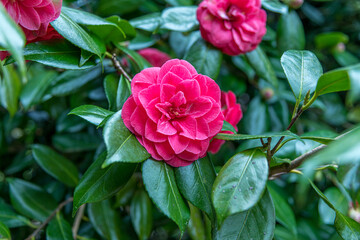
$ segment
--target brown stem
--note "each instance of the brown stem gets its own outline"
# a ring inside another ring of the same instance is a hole
[[[292,161],[291,162],[289,165],[284,164],[274,168],[270,169],[269,179],[273,179],[281,175],[289,172],[294,169],[298,168],[304,161],[308,159],[315,154],[321,150],[325,149],[328,146],[326,145],[321,145],[306,153],[298,157]],[[341,138],[350,132],[352,131],[349,131],[335,138],[335,140],[337,140]]]
[[[271,144],[272,138],[267,138],[267,159],[269,167],[270,167],[271,157],[272,159]]]
[[[38,233],[54,218],[57,213],[57,212],[61,211],[64,206],[73,201],[73,197],[71,197],[66,200],[58,205],[58,206],[44,222],[31,234],[24,240],[32,240],[30,239],[35,238]]]
[[[123,68],[120,63],[117,59],[117,55],[114,53],[115,54],[111,55],[111,59],[114,66],[119,73],[124,75],[125,78],[130,82],[132,81],[130,76],[128,74]]]
[[[78,230],[80,226],[81,221],[84,214],[85,206],[85,204],[83,205],[79,208],[79,211],[78,211],[76,216],[75,219],[72,229],[73,237],[73,239],[77,239],[77,236]]]
[[[290,130],[300,116],[303,112],[303,109],[300,109],[297,113],[294,118],[293,117],[289,125],[286,130]],[[281,137],[275,146],[271,151],[271,155],[274,155],[277,149],[281,143],[284,139],[286,137],[282,136],[284,137]]]

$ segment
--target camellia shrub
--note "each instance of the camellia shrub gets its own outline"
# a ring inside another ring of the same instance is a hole
[[[94,0],[0,0],[0,239],[80,239],[141,239],[164,240],[168,239],[219,240],[277,240],[360,239],[360,4],[358,0]]]

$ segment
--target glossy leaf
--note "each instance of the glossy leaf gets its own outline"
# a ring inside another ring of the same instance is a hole
[[[348,211],[348,204],[347,200],[341,192],[340,190],[335,187],[329,187],[331,188],[327,188],[324,192],[324,194],[339,212],[346,214]],[[324,201],[320,200],[318,210],[319,208],[319,214],[322,220],[325,224],[333,224],[336,216],[335,212],[330,209],[324,202]]]
[[[276,189],[271,187],[271,185],[268,185],[268,190],[270,194],[274,204],[276,216],[276,220],[288,229],[292,234],[296,236],[297,234],[297,227],[294,213],[289,204],[285,196],[281,196],[283,195],[281,193],[276,191]]]
[[[277,36],[278,49],[280,50],[280,54],[288,50],[303,50],[305,47],[305,37],[304,28],[302,23],[296,11],[291,11],[287,14],[282,14],[278,23]]]
[[[181,232],[185,232],[190,216],[189,208],[182,198],[181,196],[175,180],[175,176],[173,168],[163,162],[162,162],[149,159],[143,163],[142,170],[143,181],[146,189],[150,197],[158,208],[167,216],[173,220],[179,227]]]
[[[116,162],[120,162],[137,163],[142,162],[150,157],[150,155],[145,149],[138,141],[134,135],[127,129],[123,122],[121,118],[121,111],[118,111],[108,120],[104,128],[103,134],[108,153],[105,161],[103,167],[109,166],[111,164]]]
[[[1,24],[0,33],[0,47],[7,49],[11,53],[18,63],[23,77],[25,77],[26,70],[25,63],[23,56],[23,48],[26,41],[24,33],[21,29],[13,20],[8,14],[6,10],[3,5],[0,5],[0,20]]]
[[[219,74],[222,60],[222,53],[218,50],[212,47],[203,40],[199,38],[188,50],[184,57],[184,59],[191,63],[199,73],[206,75],[215,80]]]
[[[273,202],[268,192],[266,191],[263,196],[260,200],[257,205],[246,211],[242,212],[232,215],[225,219],[223,224],[220,229],[218,229],[215,236],[215,240],[247,240],[251,239],[268,240],[274,239],[273,238],[275,227],[275,211],[274,207]]]
[[[178,7],[168,8],[163,11],[161,16],[163,21],[163,23],[161,26],[162,30],[163,29],[174,31],[186,32],[191,30],[198,26],[198,22],[196,18],[196,14],[197,6],[186,6],[184,7]]]
[[[188,233],[192,239],[201,240],[205,240],[207,239],[206,236],[204,223],[202,217],[201,211],[190,203],[189,202],[190,212],[190,220],[188,226]]]
[[[97,126],[99,126],[102,121],[113,114],[113,112],[107,110],[97,106],[91,105],[83,105],[81,106],[76,108],[72,110],[69,114],[75,115],[80,117]]]
[[[117,95],[117,91],[119,83],[119,78],[115,75],[107,75],[104,79],[104,88],[105,92],[109,105],[109,110],[113,111],[117,111],[116,103]]]
[[[60,16],[54,21],[50,23],[60,35],[61,34],[64,38],[68,40],[75,45],[87,51],[95,54],[100,57],[102,53],[101,50],[98,45],[92,37],[81,27],[65,13],[61,12]]]
[[[275,72],[267,56],[263,50],[262,50],[259,45],[256,49],[251,52],[247,53],[246,52],[246,57],[249,63],[259,77],[263,78],[269,82],[274,86],[278,86],[278,80],[276,76]]]
[[[124,78],[123,74],[120,78],[117,90],[116,101],[116,106],[117,110],[123,109],[122,108],[124,104],[131,94],[131,88],[130,84],[128,80]]]
[[[21,81],[18,75],[15,70],[14,66],[9,65],[7,66],[3,66],[0,62],[0,72],[2,72],[2,79],[0,74],[0,103],[9,111],[10,115],[10,116],[14,116],[18,109],[18,102],[21,89]]]
[[[48,218],[48,217],[58,205],[54,198],[42,188],[36,185],[17,178],[7,178],[10,188],[10,197],[12,205],[17,211],[30,218],[35,219],[42,221]]]
[[[131,20],[130,19],[130,24],[134,27],[138,29],[142,29],[143,30],[153,32],[157,30],[160,26],[162,24],[163,20],[160,13],[149,13],[151,14],[144,15]]]
[[[54,219],[50,221],[50,222],[46,229],[46,239],[49,240],[60,240],[58,239],[67,240],[73,240],[72,231],[70,224],[61,216],[59,212],[58,211]]]
[[[288,6],[282,3],[281,4],[279,0],[263,0],[261,3],[263,8],[264,8],[270,11],[282,14],[287,14],[288,12]]]
[[[153,66],[140,55],[135,51],[129,49],[119,44],[116,44],[114,45],[130,57],[130,60],[135,62],[135,63],[138,67],[139,71],[140,71],[146,68],[152,67]]]
[[[321,95],[328,93],[343,91],[346,91],[350,89],[351,84],[351,80],[352,74],[357,72],[360,71],[360,64],[359,64],[347,67],[338,69],[328,72],[321,76],[317,84],[316,89],[316,95],[320,96]]]
[[[45,145],[36,144],[32,146],[33,155],[35,160],[44,171],[58,180],[71,187],[75,187],[79,181],[79,174],[76,166],[71,161],[64,157]]]
[[[21,92],[20,97],[21,102],[26,110],[27,109],[36,104],[40,103],[47,89],[56,76],[56,73],[52,71],[47,71],[47,72],[40,74],[37,76],[30,79],[29,80],[29,81],[24,87]]]
[[[9,229],[4,223],[0,222],[0,237],[2,240],[4,236],[5,239],[3,240],[11,240],[11,234]]]
[[[97,203],[93,203],[88,205],[88,212],[90,220],[98,234],[102,236],[103,238],[111,240],[124,239],[130,239],[124,231],[119,213],[119,212],[112,208],[110,200],[105,200]]]
[[[312,52],[308,51],[303,51],[289,50],[284,53],[281,58],[281,63],[289,83],[294,94],[297,100],[302,101],[305,97],[309,90],[311,95],[315,91],[316,85],[318,80],[323,73],[322,66],[317,58]]]
[[[12,209],[11,205],[9,205],[2,201],[0,201],[0,221],[8,227],[11,228],[24,226],[28,225],[29,226],[34,227],[30,220],[29,220],[25,217],[18,214]]]
[[[220,226],[228,216],[245,211],[257,204],[261,197],[265,189],[268,176],[268,165],[265,154],[256,149],[252,149],[237,154],[234,156],[223,166],[215,180],[213,187],[212,198],[213,203]]]
[[[116,24],[112,22],[110,22],[95,15],[87,12],[72,8],[62,7],[62,12],[69,17],[73,21],[81,25],[85,25],[91,31],[95,33],[97,37],[107,42],[113,41],[114,42],[120,42],[125,40],[126,38],[125,32]]]
[[[355,240],[360,239],[360,223],[357,222],[345,215],[337,211],[335,221],[335,226],[338,233],[343,239],[353,239]]]
[[[337,44],[342,43],[346,44],[349,40],[349,37],[345,34],[341,32],[328,32],[324,33],[321,33],[317,35],[316,34],[315,41],[316,47],[319,49],[330,48],[335,47]]]
[[[300,137],[290,131],[283,131],[285,132],[275,133],[268,133],[260,135],[255,135],[237,134],[232,134],[218,133],[215,137],[216,139],[229,140],[235,141],[236,140],[245,140],[256,139],[274,137],[283,137],[281,136],[288,137],[292,137],[298,139],[300,139]]]
[[[87,170],[84,174],[79,183],[75,189],[74,193],[73,210],[73,216],[82,204],[89,203],[98,202],[111,197],[122,188],[124,187],[131,177],[135,170],[136,164],[121,163],[117,163],[113,164],[106,168],[100,168],[106,157],[106,153],[102,153],[97,159]]]
[[[152,230],[153,221],[152,212],[152,206],[151,201],[146,192],[142,190],[141,190],[136,193],[135,194],[131,202],[130,209],[130,215],[133,226],[140,240],[144,240],[148,239]]]
[[[177,184],[180,191],[182,195],[196,207],[206,212],[211,220],[215,220],[215,213],[212,206],[211,197],[211,193],[213,184],[215,180],[216,174],[213,166],[211,160],[207,157],[194,161],[191,165],[184,167],[180,167],[175,169],[175,175]]]
[[[237,131],[236,130],[229,122],[225,121],[224,120],[223,126],[221,130],[222,131],[230,131],[236,134]]]
[[[263,133],[267,131],[268,131],[268,121],[269,123],[267,112],[267,107],[258,95],[251,100],[251,101],[248,107],[248,110],[245,112],[243,120],[245,128],[244,131],[252,135],[262,134]]]

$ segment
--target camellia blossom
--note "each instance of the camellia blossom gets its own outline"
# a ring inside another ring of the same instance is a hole
[[[126,126],[137,138],[155,160],[163,160],[168,164],[175,167],[185,166],[189,165],[194,161],[205,156],[209,146],[210,141],[222,128],[224,117],[221,111],[221,92],[219,86],[210,78],[204,75],[198,74],[192,65],[186,61],[175,59],[166,62],[161,68],[157,67],[149,68],[143,70],[134,77],[131,84],[132,94],[125,103],[122,110],[122,118]]]
[[[152,66],[156,67],[160,67],[166,62],[172,58],[167,54],[155,48],[146,48],[138,51],[139,54],[149,62]]]
[[[200,24],[200,29],[202,37],[216,47],[226,54],[231,55],[239,55],[254,50],[262,40],[262,38],[266,32],[266,12],[260,8],[261,6],[261,0],[248,0],[244,1],[236,0],[204,0],[199,6],[197,10],[197,18]]]
[[[40,37],[44,37],[48,32],[49,23],[53,21],[59,17],[61,9],[62,4],[62,0],[0,0],[9,14],[17,24],[21,27],[25,34],[27,41],[32,41]]]
[[[222,92],[221,95],[221,102],[222,112],[225,117],[225,121],[229,123],[234,127],[237,132],[238,130],[237,125],[241,119],[242,119],[243,115],[240,104],[236,103],[236,98],[235,94],[231,91],[227,92]],[[223,140],[217,139],[213,139],[210,144],[208,151],[214,154],[218,152],[225,141]],[[234,134],[230,131],[221,131],[221,133]]]

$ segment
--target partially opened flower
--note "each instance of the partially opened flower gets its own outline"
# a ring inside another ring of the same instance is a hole
[[[138,51],[139,54],[149,62],[152,66],[156,67],[160,67],[167,61],[171,59],[171,57],[167,54],[155,48],[146,48]]]
[[[204,0],[199,6],[197,10],[197,18],[200,24],[200,29],[202,37],[220,50],[229,55],[239,55],[254,50],[261,41],[266,32],[266,12],[261,9],[261,0]]]
[[[222,128],[224,117],[221,111],[221,104],[220,100],[221,92],[219,86],[211,78],[197,73],[193,66],[187,62],[183,60],[174,59],[166,62],[161,68],[155,67],[145,69],[135,76],[131,84],[132,94],[125,103],[122,110],[122,119],[129,130],[134,133],[139,141],[156,160],[163,160],[170,165],[175,167],[186,166],[205,155],[209,146],[210,141]]]
[[[240,104],[236,103],[236,98],[235,94],[231,91],[227,92],[222,92],[221,95],[221,102],[222,112],[225,117],[225,121],[229,123],[234,127],[237,132],[239,130],[238,129],[237,125],[241,119],[242,119],[243,115]],[[217,139],[213,139],[210,144],[208,151],[214,154],[218,152],[225,141],[223,140]],[[221,131],[221,133],[233,134],[229,131]]]
[[[0,0],[9,14],[18,25],[20,25],[23,30],[28,41],[32,41],[39,37],[42,37],[46,35],[48,31],[49,23],[53,21],[59,17],[61,9],[62,4],[62,0]]]

